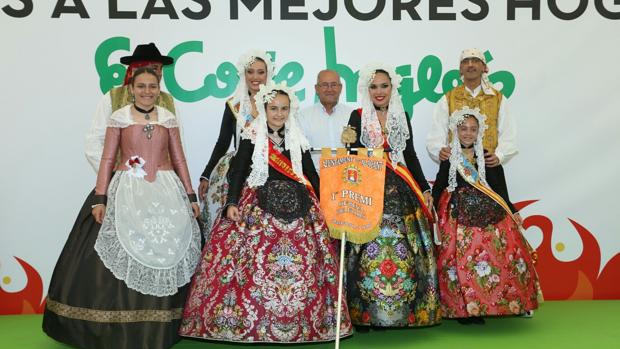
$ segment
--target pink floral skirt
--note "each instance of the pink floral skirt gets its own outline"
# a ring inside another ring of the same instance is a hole
[[[438,212],[439,216],[438,227],[442,245],[438,247],[438,272],[443,316],[447,318],[460,318],[476,316],[496,316],[521,314],[538,307],[538,280],[528,244],[513,219],[497,204],[482,197],[470,198],[458,198],[459,195],[484,195],[471,187],[463,190],[458,189],[451,194],[446,191],[441,195]],[[479,203],[485,201],[482,205],[467,207],[467,203]],[[477,207],[484,207],[488,212],[478,212]],[[488,218],[499,217],[497,221]]]

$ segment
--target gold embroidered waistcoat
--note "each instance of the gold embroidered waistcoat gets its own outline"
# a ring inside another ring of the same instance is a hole
[[[112,113],[132,103],[132,99],[131,94],[127,85],[116,87],[110,90],[110,94],[112,107]],[[173,99],[171,95],[163,91],[161,91],[159,96],[156,101],[156,105],[165,108],[174,114],[176,114]]]
[[[491,152],[495,152],[498,144],[498,123],[499,111],[503,96],[500,92],[492,88],[496,95],[487,95],[482,88],[476,97],[472,97],[470,93],[466,90],[464,85],[461,85],[446,93],[446,97],[449,109],[449,114],[452,115],[454,111],[467,107],[472,109],[477,108],[486,116],[486,123],[488,127],[483,136],[483,148]],[[451,132],[449,135],[449,142],[453,141]]]

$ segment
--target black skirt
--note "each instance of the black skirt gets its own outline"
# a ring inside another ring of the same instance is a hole
[[[108,348],[112,349],[155,348],[169,348],[181,339],[177,334],[182,315],[182,309],[186,296],[187,286],[180,288],[178,292],[172,296],[160,297],[142,294],[127,287],[123,281],[117,279],[102,263],[94,247],[101,225],[97,223],[91,213],[91,207],[94,196],[94,189],[86,199],[55,267],[50,284],[43,320],[43,329],[46,334],[58,341],[80,348]]]

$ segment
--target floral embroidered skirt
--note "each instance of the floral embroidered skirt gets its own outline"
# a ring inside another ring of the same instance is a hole
[[[370,242],[360,245],[347,243],[347,284],[348,302],[351,318],[355,325],[385,327],[406,327],[427,326],[439,323],[441,319],[436,268],[431,229],[420,207],[409,188],[391,172],[387,172],[383,219],[379,236]]]
[[[94,248],[95,243],[101,227],[94,219],[91,213],[94,191],[92,191],[82,207],[54,269],[47,297],[42,326],[45,333],[56,340],[80,348],[103,348],[118,349],[151,348],[160,349],[169,348],[179,341],[178,330],[188,286],[181,287],[174,295],[161,297],[142,294],[127,287],[124,281],[118,279],[105,267]]]
[[[205,236],[205,240],[208,240],[208,235],[211,230],[213,225],[227,199],[228,185],[227,175],[231,160],[235,153],[233,152],[229,152],[220,159],[213,170],[209,179],[209,187],[205,197],[201,212],[201,219],[203,223],[203,229]]]
[[[496,316],[521,314],[538,307],[539,286],[528,244],[513,219],[495,202],[471,186],[458,187],[452,194],[446,191],[441,195],[438,208],[439,220],[438,224],[441,244],[438,249],[438,265],[443,315],[448,318],[460,318],[476,316]]]
[[[267,208],[269,203],[259,205],[260,190],[245,187],[242,193],[239,208],[243,218],[239,224],[222,217],[218,218],[212,230],[209,243],[205,246],[200,266],[192,281],[190,292],[184,311],[180,334],[189,337],[236,342],[257,342],[290,343],[330,341],[335,339],[336,329],[338,271],[337,258],[329,242],[328,230],[318,208],[318,201],[313,194],[305,196],[310,205],[301,217],[278,218]],[[343,300],[342,311],[341,336],[351,335],[352,328],[346,305]],[[290,192],[275,197],[285,199]],[[301,207],[296,202],[286,207]]]

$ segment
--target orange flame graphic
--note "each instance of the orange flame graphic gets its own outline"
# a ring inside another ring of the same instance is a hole
[[[620,288],[615,285],[620,278],[620,253],[615,255],[606,265],[599,276],[600,269],[601,257],[600,247],[594,236],[584,227],[572,219],[567,219],[575,228],[583,243],[583,249],[581,255],[575,260],[566,262],[560,261],[553,256],[551,238],[553,231],[553,223],[548,217],[541,215],[531,215],[524,219],[524,229],[534,226],[539,228],[542,232],[543,236],[542,244],[537,248],[538,260],[536,267],[545,299],[551,300],[586,299],[620,299]],[[515,207],[519,210],[534,203],[539,200],[530,200],[516,203]]]
[[[15,314],[27,314],[42,313],[45,307],[45,303],[43,300],[43,282],[38,272],[29,264],[23,260],[17,257],[14,257],[22,267],[27,277],[27,282],[25,288],[18,292],[7,292],[0,287],[0,314],[6,315]]]

